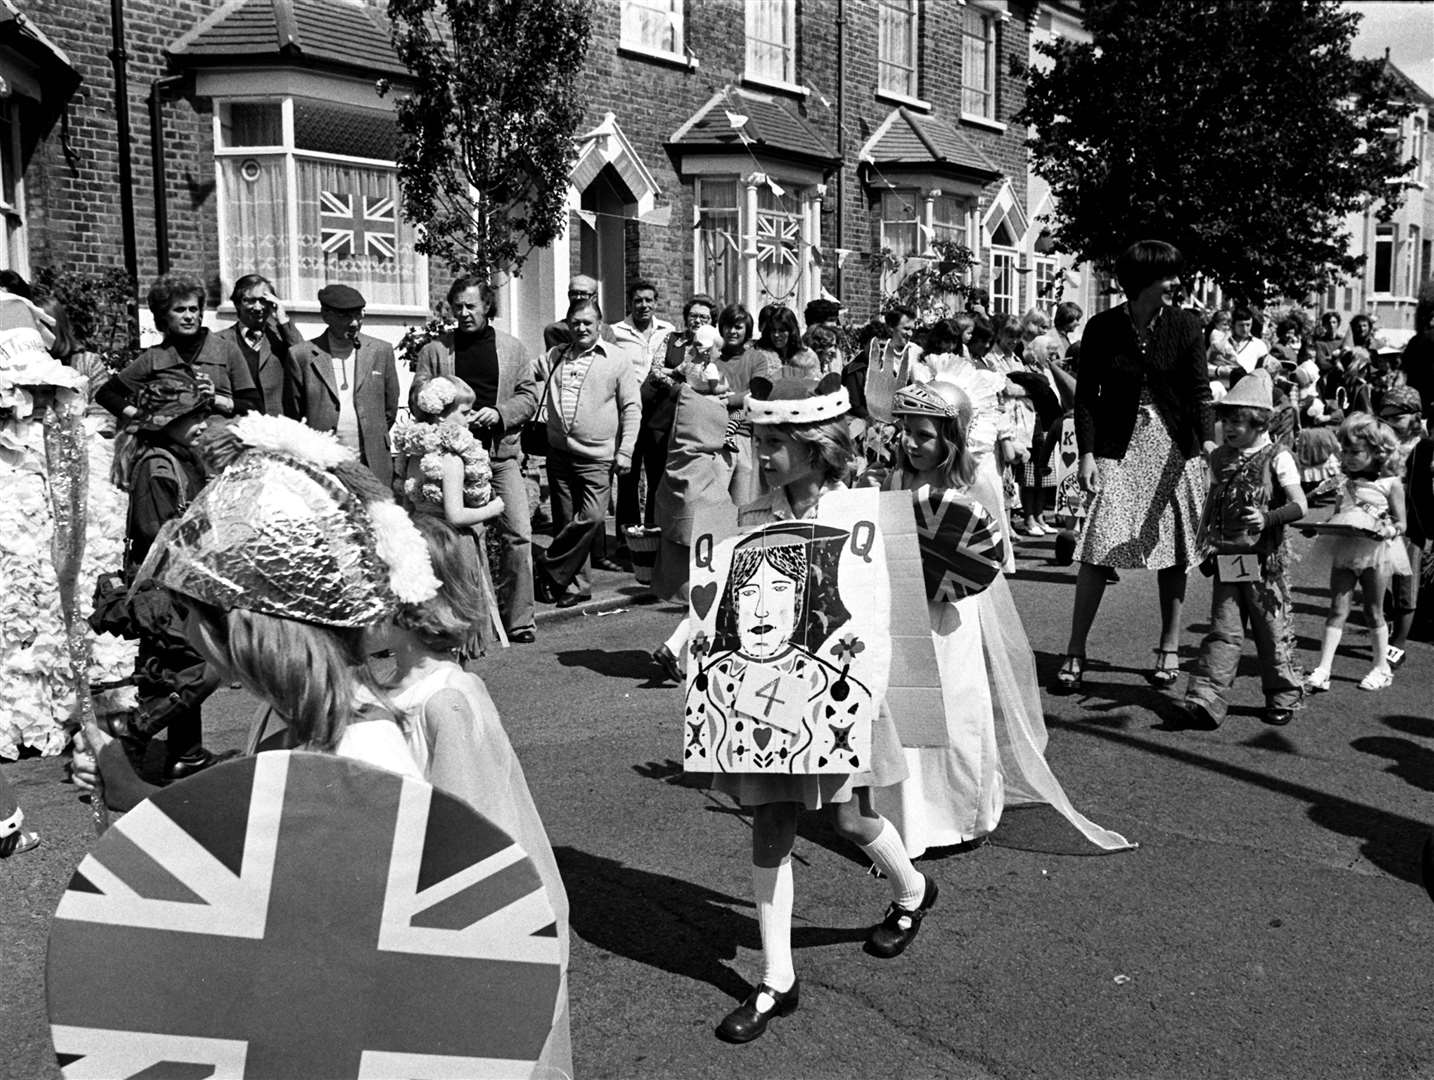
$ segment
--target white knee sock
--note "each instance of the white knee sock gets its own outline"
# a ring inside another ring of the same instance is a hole
[[[1324,629],[1323,635],[1321,655],[1318,667],[1327,670],[1331,670],[1342,637],[1343,627],[1332,627],[1327,625]]]
[[[1373,665],[1373,670],[1380,671],[1389,671],[1390,667],[1387,655],[1389,636],[1389,627],[1387,623],[1382,623],[1371,630]]]
[[[679,664],[685,669],[687,660],[686,651],[691,632],[691,626],[689,618],[684,617],[678,624],[673,633],[664,644],[678,660]]]
[[[791,861],[788,856],[776,867],[753,866],[752,876],[764,958],[763,982],[780,992],[788,991],[795,981],[791,942],[791,928],[794,900],[794,885]]]
[[[881,818],[881,832],[869,843],[859,846],[891,883],[894,902],[908,910],[914,910],[925,897],[925,880],[923,874],[915,868],[905,849],[899,834],[889,821]]]

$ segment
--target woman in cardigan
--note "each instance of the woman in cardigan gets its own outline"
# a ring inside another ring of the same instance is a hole
[[[1183,261],[1178,249],[1159,241],[1141,241],[1118,257],[1114,271],[1129,301],[1091,318],[1085,331],[1075,398],[1075,425],[1080,456],[1079,481],[1092,498],[1083,538],[1069,644],[1053,689],[1065,693],[1080,688],[1085,664],[1086,640],[1105,588],[1107,568],[1144,568],[1158,571],[1161,630],[1152,682],[1166,687],[1177,679],[1180,618],[1188,567],[1196,558],[1196,535],[1206,492],[1206,466],[1202,454],[1214,448],[1213,414],[1202,333],[1197,318],[1173,305]]]

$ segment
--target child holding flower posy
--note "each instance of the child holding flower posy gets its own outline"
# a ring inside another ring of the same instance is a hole
[[[461,653],[480,656],[494,640],[506,647],[507,643],[488,564],[482,525],[502,514],[504,503],[493,494],[489,455],[468,428],[474,418],[475,393],[464,380],[439,375],[425,382],[415,399],[416,422],[400,423],[393,432],[393,443],[397,456],[396,475],[403,477],[404,496],[413,513],[439,516],[472,539],[487,611]]]

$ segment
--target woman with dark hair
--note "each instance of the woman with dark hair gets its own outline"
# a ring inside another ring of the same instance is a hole
[[[157,327],[164,335],[162,342],[145,350],[98,391],[96,401],[127,423],[141,414],[135,400],[142,387],[163,371],[180,369],[212,385],[214,410],[221,415],[263,410],[263,397],[237,344],[212,334],[202,324],[206,293],[203,283],[191,275],[176,273],[160,276],[148,291],[147,302]]]
[[[770,313],[758,341],[751,347],[757,365],[764,365],[768,371],[776,370],[780,377],[789,377],[814,379],[818,377],[820,364],[815,354],[803,344],[796,314],[788,307],[777,305]]]
[[[1082,340],[1081,369],[1075,396],[1075,426],[1080,457],[1079,478],[1082,488],[1093,495],[1084,532],[1068,648],[1052,689],[1066,693],[1080,688],[1085,665],[1087,637],[1104,592],[1107,568],[1157,570],[1161,629],[1151,681],[1163,688],[1178,679],[1180,618],[1188,568],[1196,555],[1196,534],[1204,503],[1207,472],[1203,454],[1215,448],[1213,414],[1202,332],[1197,316],[1176,307],[1174,300],[1184,262],[1179,250],[1164,242],[1149,240],[1133,244],[1117,259],[1115,271],[1128,302],[1091,317]]]

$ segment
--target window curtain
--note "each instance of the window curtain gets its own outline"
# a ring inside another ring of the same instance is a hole
[[[428,298],[419,291],[423,280],[414,246],[414,230],[399,214],[396,176],[391,170],[301,159],[297,159],[299,236],[298,240],[297,293],[308,297],[329,282],[340,282],[358,288],[370,305],[426,307]]]
[[[698,289],[714,297],[720,305],[739,302],[741,262],[739,253],[742,243],[738,205],[738,183],[734,180],[703,180],[700,185],[699,228],[700,262],[696,276]]]
[[[221,263],[231,281],[250,273],[259,273],[270,279],[281,296],[288,297],[294,294],[287,223],[284,157],[276,155],[267,157],[222,157],[217,159],[224,195],[224,222]]]
[[[789,0],[748,0],[747,66],[750,74],[777,81],[792,82],[795,74],[790,64],[792,41],[788,22]]]

